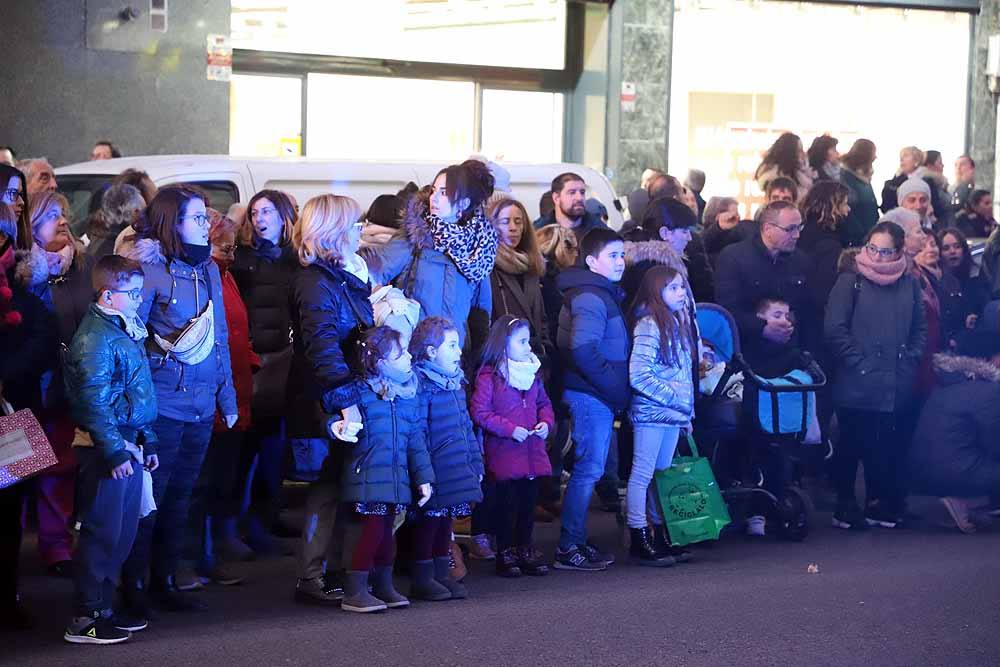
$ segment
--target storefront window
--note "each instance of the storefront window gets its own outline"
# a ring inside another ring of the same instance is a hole
[[[233,75],[231,82],[230,107],[230,155],[268,157],[301,155],[301,78],[295,77],[244,75]]]
[[[562,158],[563,118],[563,94],[555,93],[485,89],[483,93],[482,138],[482,152],[489,157],[503,161],[532,162],[537,163],[560,162]]]
[[[960,13],[752,0],[678,0],[674,23],[670,123],[669,164],[671,172],[681,174],[689,167],[707,172],[706,194],[739,196],[745,217],[763,200],[752,178],[762,154],[783,130],[800,134],[807,149],[815,136],[827,133],[839,138],[839,151],[846,152],[857,138],[870,138],[879,148],[872,185],[878,195],[884,181],[896,173],[899,149],[910,144],[941,151],[948,166],[964,150],[970,15]]]
[[[237,48],[269,51],[409,61],[561,70],[564,66],[566,35],[566,0],[379,0],[326,2],[318,0],[232,0],[231,26],[232,44]]]

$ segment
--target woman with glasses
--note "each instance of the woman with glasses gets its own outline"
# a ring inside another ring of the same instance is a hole
[[[902,473],[915,407],[914,391],[919,363],[926,344],[927,331],[920,285],[910,272],[904,255],[905,233],[897,223],[882,220],[869,232],[851,270],[841,273],[830,294],[825,317],[825,340],[835,361],[833,395],[841,431],[832,470],[837,493],[837,506],[833,518],[834,527],[858,530],[873,524],[894,529],[902,517],[904,496]],[[863,513],[855,497],[855,480],[859,460],[864,460],[867,499]]]
[[[357,431],[366,428],[359,405],[364,380],[357,351],[361,332],[373,326],[373,308],[369,299],[371,290],[367,265],[357,253],[362,231],[362,211],[356,200],[327,193],[308,200],[294,229],[292,241],[300,267],[293,278],[290,296],[294,354],[289,384],[288,436],[293,439],[297,462],[301,451],[319,454],[312,459],[323,463],[320,470],[309,470],[313,481],[308,493],[295,600],[306,605],[338,606],[344,594],[334,575],[342,568],[342,548],[339,544],[345,525],[338,517],[342,471],[350,446],[340,440],[356,442]],[[327,426],[330,416],[342,427],[335,433]]]
[[[32,198],[28,212],[34,246],[22,265],[31,271],[19,271],[18,276],[24,287],[40,298],[55,318],[59,343],[68,346],[94,299],[91,277],[94,259],[86,253],[83,245],[72,236],[67,218],[69,206],[65,198],[56,192],[41,192]],[[56,362],[42,377],[43,407],[37,415],[60,462],[39,475],[36,483],[39,530],[38,546],[40,555],[50,574],[65,577],[71,576],[73,537],[69,529],[74,506],[76,462],[72,447],[76,429],[64,393],[61,369]]]
[[[145,276],[139,313],[150,333],[146,343],[158,405],[158,418],[154,425],[160,465],[152,474],[156,512],[141,520],[132,552],[123,569],[123,588],[128,609],[133,615],[148,618],[150,599],[164,610],[191,611],[205,607],[194,595],[178,591],[175,575],[185,538],[191,493],[206,454],[217,412],[231,429],[236,422],[238,413],[231,372],[228,333],[220,272],[210,255],[207,198],[201,190],[179,184],[160,189],[145,211],[141,235],[128,255],[141,263]]]
[[[12,166],[0,163],[0,193],[2,202],[12,209],[17,219],[17,237],[15,241],[17,250],[29,250],[32,246],[32,237],[28,214],[28,200],[25,175],[19,170]]]
[[[241,479],[246,480],[253,469],[253,478],[249,485],[248,547],[238,537],[235,520],[216,527],[221,549],[231,557],[245,559],[253,556],[254,551],[265,554],[275,552],[280,548],[272,536],[272,530],[284,537],[296,536],[279,521],[280,495],[287,444],[285,432],[286,392],[292,357],[289,292],[299,264],[292,243],[292,229],[298,217],[294,204],[285,192],[263,189],[251,198],[246,209],[246,223],[239,238],[248,239],[248,243],[237,246],[231,271],[246,305],[255,352],[260,356],[261,367],[253,379],[253,426],[241,464]]]

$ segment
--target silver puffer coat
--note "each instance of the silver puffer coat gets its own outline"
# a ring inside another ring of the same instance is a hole
[[[633,346],[629,363],[629,376],[633,394],[630,411],[630,416],[634,425],[684,426],[690,422],[694,414],[694,384],[692,376],[693,365],[690,348],[675,340],[670,343],[676,348],[676,364],[664,361],[674,355],[661,355],[661,339],[659,330],[652,317],[647,316],[640,319],[635,326],[633,334]]]

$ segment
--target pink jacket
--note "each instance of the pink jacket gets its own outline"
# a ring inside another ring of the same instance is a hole
[[[519,443],[512,439],[513,430],[519,426],[531,431],[539,422],[546,422],[551,432],[555,423],[554,412],[539,375],[529,390],[520,391],[508,384],[507,380],[491,367],[485,366],[478,372],[472,398],[471,415],[474,423],[484,429],[484,445],[487,471],[491,478],[501,481],[552,475],[552,471],[544,440],[536,435],[529,436],[524,442]]]

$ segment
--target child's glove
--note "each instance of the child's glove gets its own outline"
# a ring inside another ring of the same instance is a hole
[[[338,440],[346,442],[354,443],[358,442],[357,434],[362,430],[363,424],[359,422],[348,422],[344,420],[339,420],[335,421],[331,419],[328,423],[328,431],[332,437]]]
[[[426,484],[421,484],[417,487],[420,497],[417,503],[418,507],[423,507],[429,500],[433,492],[432,487],[430,483],[424,483]]]
[[[520,443],[525,441],[531,434],[528,430],[522,427],[516,427],[513,432],[512,437],[515,441]]]
[[[549,432],[549,428],[548,424],[544,422],[539,422],[531,432],[539,437],[544,440],[548,438]]]

